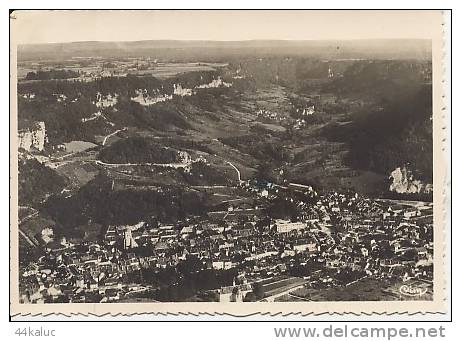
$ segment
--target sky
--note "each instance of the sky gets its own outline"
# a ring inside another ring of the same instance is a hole
[[[285,40],[322,40],[419,38],[430,39],[435,32],[434,27],[439,26],[441,18],[436,11],[223,11],[180,11],[176,10],[154,11],[82,11],[18,11],[14,13],[16,19],[12,21],[12,36],[18,44],[28,44],[85,41],[124,41],[147,40],[217,40],[226,41],[262,39]]]

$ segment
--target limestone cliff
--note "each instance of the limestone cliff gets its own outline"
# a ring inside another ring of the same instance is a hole
[[[31,151],[31,149],[35,149],[39,151],[42,151],[47,140],[46,131],[44,122],[35,122],[31,127],[18,131],[18,144],[19,148],[27,151]]]
[[[412,171],[405,166],[401,167],[398,167],[390,174],[389,178],[392,182],[389,188],[390,191],[400,193],[431,193],[433,190],[433,185],[424,183],[414,177]]]

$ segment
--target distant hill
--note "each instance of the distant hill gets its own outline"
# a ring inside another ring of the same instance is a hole
[[[406,86],[383,86],[379,95],[382,100],[379,107],[365,108],[362,112],[358,112],[353,115],[350,124],[342,125],[335,123],[327,125],[322,132],[330,139],[349,143],[349,150],[348,161],[351,166],[358,169],[369,170],[384,174],[388,174],[396,168],[408,164],[410,169],[416,174],[418,179],[432,183],[432,92],[431,85],[425,84],[416,85],[409,82]],[[355,96],[370,91],[362,88],[353,92]]]
[[[404,61],[393,61],[369,60],[356,62],[346,68],[341,77],[336,78],[326,86],[324,90],[333,92],[336,94],[345,96],[352,95],[356,95],[361,98],[368,96],[393,99],[398,98],[404,99],[410,97],[415,90],[425,83],[430,83],[432,79],[432,67],[429,61],[425,62],[408,60]]]
[[[178,151],[162,146],[151,139],[138,137],[134,138],[127,138],[116,142],[108,147],[104,148],[100,153],[100,157],[102,161],[110,163],[174,163],[180,161]]]
[[[285,40],[216,41],[191,41],[155,40],[120,42],[104,42],[94,41],[63,43],[19,45],[18,50],[18,61],[45,59],[56,60],[75,57],[106,57],[104,58],[150,56],[161,59],[188,60],[218,60],[232,56],[259,55],[300,55],[324,58],[356,58],[395,59],[402,58],[431,59],[431,40],[405,39],[398,40],[346,40],[342,41],[330,40],[293,41]]]

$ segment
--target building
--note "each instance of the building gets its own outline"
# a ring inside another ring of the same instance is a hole
[[[127,228],[124,232],[124,247],[125,249],[134,248],[138,246],[133,237],[132,234],[131,228]]]
[[[218,290],[219,300],[219,302],[243,302],[243,299],[247,293],[252,291],[252,287],[251,284],[241,284],[243,285],[238,285],[234,286],[224,287]]]
[[[282,220],[278,220],[277,219],[276,224],[277,233],[287,233],[294,230],[300,230],[306,228],[306,224],[302,222],[293,222]]]
[[[307,239],[301,239],[296,241],[293,245],[293,250],[301,252],[307,251],[308,252],[317,252],[318,250],[318,248],[316,242],[312,239]]]

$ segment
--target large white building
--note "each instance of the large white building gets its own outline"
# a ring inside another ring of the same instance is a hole
[[[124,248],[126,249],[130,248],[134,248],[138,246],[132,235],[131,228],[127,228],[124,232]]]
[[[287,233],[293,230],[300,230],[306,228],[306,224],[303,222],[292,222],[284,220],[278,219],[276,222],[277,233]]]

